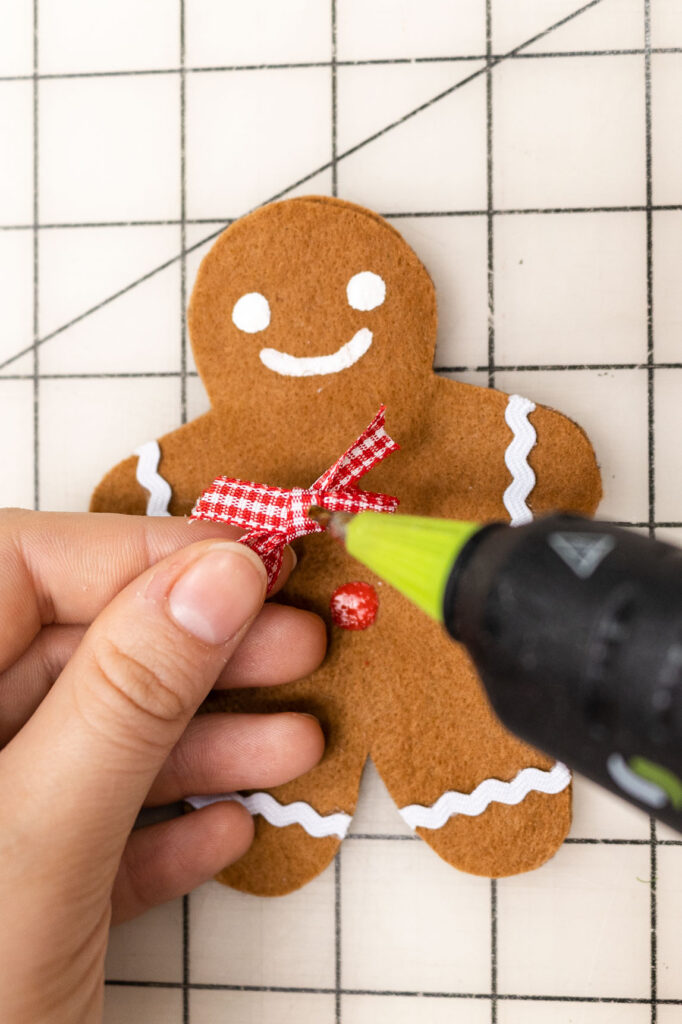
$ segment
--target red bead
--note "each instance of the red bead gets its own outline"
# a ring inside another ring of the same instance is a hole
[[[348,630],[362,630],[373,624],[378,610],[378,597],[373,587],[365,582],[356,581],[344,584],[333,593],[330,603],[332,619],[335,625]]]

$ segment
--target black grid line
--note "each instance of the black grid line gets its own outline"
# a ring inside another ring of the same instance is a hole
[[[380,216],[386,219],[446,218],[455,217],[485,217],[547,215],[617,213],[644,213],[650,208],[645,204],[631,204],[627,205],[566,207],[508,208],[440,210],[378,211]],[[117,221],[40,223],[36,226],[41,230],[52,230],[151,227],[175,226],[183,224],[183,218]],[[223,229],[237,218],[222,215],[202,218],[184,218],[184,225],[220,225]],[[0,224],[0,231],[4,232],[33,230],[33,223],[20,223]],[[682,204],[657,204],[651,203],[651,212],[682,212]]]
[[[653,223],[652,200],[653,195],[652,152],[651,35],[651,0],[643,0],[644,26],[645,151],[646,185],[646,286],[647,308],[647,427],[648,481],[648,501],[649,535],[655,539],[656,480],[655,475],[655,415],[654,394],[655,384],[653,260]],[[650,822],[650,962],[651,1024],[656,1024],[658,1018],[657,1007],[657,834],[656,822],[652,815]]]
[[[586,12],[600,4],[604,0],[589,0],[585,4],[498,58],[484,63],[483,67],[422,103],[341,153],[337,153],[335,159],[337,163],[359,151],[449,96],[497,66]],[[107,298],[43,337],[36,340],[35,346],[42,345],[142,283],[215,238],[223,231],[226,225],[223,225],[177,255],[159,265]],[[263,201],[262,205],[280,199],[312,178],[333,167],[330,159]],[[0,362],[0,370],[9,365],[31,350],[31,345]]]
[[[490,943],[491,941],[490,961],[491,1016],[491,1024],[497,1024],[498,994],[498,919],[497,896],[497,879],[490,879],[490,888],[491,926]]]
[[[337,63],[337,11],[336,0],[331,0],[330,7],[331,39],[331,61],[330,65],[331,77],[331,190],[332,196],[338,196],[337,140],[337,92],[338,86]]]
[[[114,69],[95,71],[47,72],[37,75],[41,81],[50,81],[109,78],[168,76],[184,73],[194,75],[254,71],[310,69],[330,67],[330,61],[319,61],[281,62],[217,65],[201,65],[182,67]],[[456,54],[428,56],[386,58],[340,59],[335,60],[337,67],[408,65],[427,63],[481,62],[487,60],[488,52],[477,54]],[[566,58],[593,58],[644,55],[644,47],[628,48],[585,49],[565,51],[516,52],[511,55],[511,60],[540,60]],[[12,75],[0,75],[0,84],[4,82],[31,81],[33,74],[16,74]],[[682,47],[653,47],[649,49],[652,55],[682,53]],[[491,53],[492,59],[497,60],[506,58],[506,53]]]
[[[596,1004],[633,1005],[652,1005],[649,997],[635,997],[567,995],[496,993],[496,1000],[512,1002]],[[341,995],[364,996],[451,1000],[491,1000],[493,993],[470,991],[432,991],[401,989],[383,989],[341,988]],[[320,986],[289,986],[212,983],[191,983],[190,988],[194,991],[259,992],[291,994],[334,995],[335,988]],[[181,983],[169,981],[140,981],[121,979],[107,979],[106,985],[114,987],[177,989],[181,987]],[[660,1005],[682,1006],[682,999],[672,998],[660,998],[656,1001]]]
[[[580,837],[567,836],[563,841],[564,844],[575,845],[606,845],[629,846],[650,846],[651,839]],[[402,841],[419,842],[423,840],[415,833],[351,833],[346,836],[344,841],[355,840],[380,841]],[[682,840],[665,840],[657,839],[657,845],[682,846]]]

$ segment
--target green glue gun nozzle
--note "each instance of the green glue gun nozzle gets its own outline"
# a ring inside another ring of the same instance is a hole
[[[379,513],[368,511],[338,519],[343,513],[332,515],[328,530],[345,542],[347,551],[396,589],[433,619],[443,623],[443,602],[447,583],[454,564],[467,542],[482,526],[478,523],[426,518],[408,515]]]

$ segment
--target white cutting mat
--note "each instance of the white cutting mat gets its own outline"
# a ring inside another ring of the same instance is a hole
[[[682,0],[505,0],[0,0],[0,291],[3,297],[0,336],[0,503],[83,510],[101,474],[136,447],[207,408],[185,338],[183,312],[199,259],[224,223],[272,197],[333,192],[388,215],[424,260],[437,284],[441,314],[437,365],[454,376],[524,394],[574,415],[594,439],[605,477],[604,515],[682,542],[682,116]],[[333,866],[301,892],[272,902],[237,894],[214,883],[115,932],[108,961],[107,1022],[158,1024],[393,1024],[454,1021],[458,1024],[671,1024],[682,1019],[682,846],[678,836],[577,779],[572,838],[540,871],[496,883],[455,872],[407,832],[375,773],[369,769],[353,831]]]

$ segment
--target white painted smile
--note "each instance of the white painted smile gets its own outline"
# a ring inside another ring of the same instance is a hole
[[[345,344],[335,352],[329,355],[310,357],[296,357],[272,348],[265,348],[260,351],[260,359],[266,367],[280,375],[298,377],[304,377],[337,373],[350,367],[360,359],[369,349],[373,340],[373,332],[366,328],[362,328]]]

